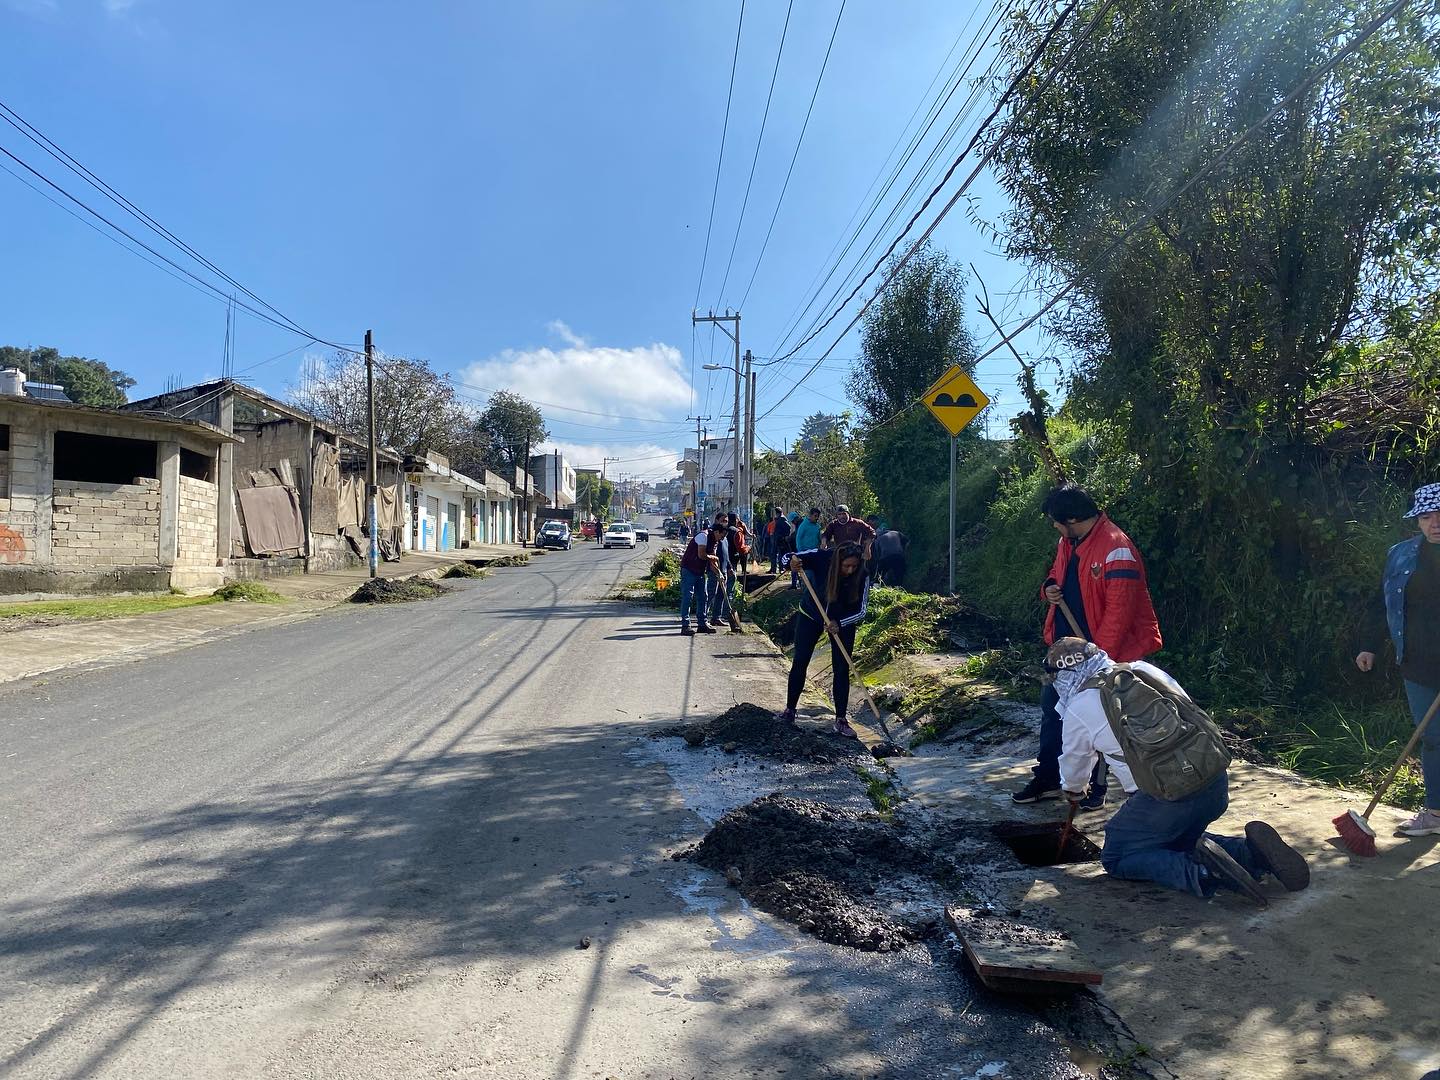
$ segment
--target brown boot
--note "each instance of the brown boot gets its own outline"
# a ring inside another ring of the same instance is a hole
[[[737,633],[743,632],[738,615],[732,611],[728,616],[728,620],[731,631]]]

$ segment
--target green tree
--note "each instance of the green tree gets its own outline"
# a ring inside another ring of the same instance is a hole
[[[549,435],[540,410],[518,394],[504,390],[495,392],[475,422],[475,428],[489,446],[488,459],[490,468],[498,472],[528,467],[525,457],[527,446],[532,453]]]
[[[0,368],[18,368],[32,381],[52,381],[61,386],[71,401],[97,407],[119,407],[127,402],[126,392],[135,385],[135,380],[122,372],[111,368],[101,361],[77,356],[63,356],[53,347],[24,348],[12,346],[0,346]]]
[[[847,418],[841,416],[830,430],[816,439],[810,449],[799,446],[789,454],[767,452],[756,457],[757,500],[805,511],[809,506],[818,506],[828,513],[837,504],[847,504],[855,514],[870,514],[876,509],[876,500],[860,464],[860,445]]]
[[[816,412],[805,418],[802,423],[796,439],[797,448],[812,449],[825,435],[834,430],[841,419],[839,415]]]
[[[597,512],[604,517],[614,495],[614,484],[593,471],[586,470],[577,472],[577,488],[576,505],[586,517],[594,517]]]

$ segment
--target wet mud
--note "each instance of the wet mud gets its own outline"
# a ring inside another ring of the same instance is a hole
[[[853,761],[863,753],[861,744],[855,739],[838,736],[825,731],[802,730],[776,718],[773,712],[748,703],[743,703],[708,721],[666,727],[655,733],[655,737],[682,737],[691,747],[712,746],[790,763],[799,762],[836,763]]]
[[[724,875],[754,906],[783,918],[823,941],[868,951],[895,951],[936,931],[941,905],[937,902],[942,883],[952,880],[955,868],[909,839],[901,828],[876,816],[782,795],[768,795],[727,813],[697,846],[679,855]]]

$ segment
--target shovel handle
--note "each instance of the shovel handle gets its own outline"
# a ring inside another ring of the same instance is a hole
[[[1062,597],[1057,604],[1070,626],[1074,636],[1082,639],[1086,637],[1079,626],[1078,622],[1068,604]]]
[[[880,711],[866,685],[856,669],[853,659],[838,635],[830,631],[824,607],[817,594],[802,563],[799,576],[810,596],[829,634],[862,691],[877,721],[888,739],[893,743]]]

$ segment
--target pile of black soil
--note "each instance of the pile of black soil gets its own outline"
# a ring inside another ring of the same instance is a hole
[[[862,753],[862,745],[855,739],[838,736],[823,729],[818,731],[802,730],[785,721],[777,719],[773,712],[750,703],[742,703],[709,721],[669,726],[655,733],[655,737],[682,737],[693,747],[708,745],[789,762],[809,762],[830,763],[851,761]]]
[[[936,929],[940,909],[936,885],[951,880],[954,869],[902,835],[900,828],[877,817],[775,793],[727,813],[696,847],[678,855],[724,874],[754,906],[786,919],[824,941],[868,951],[892,951],[927,936]]]
[[[350,602],[376,604],[404,602],[434,598],[446,592],[446,588],[434,580],[416,575],[408,578],[377,578],[369,580],[360,586],[350,598]]]

